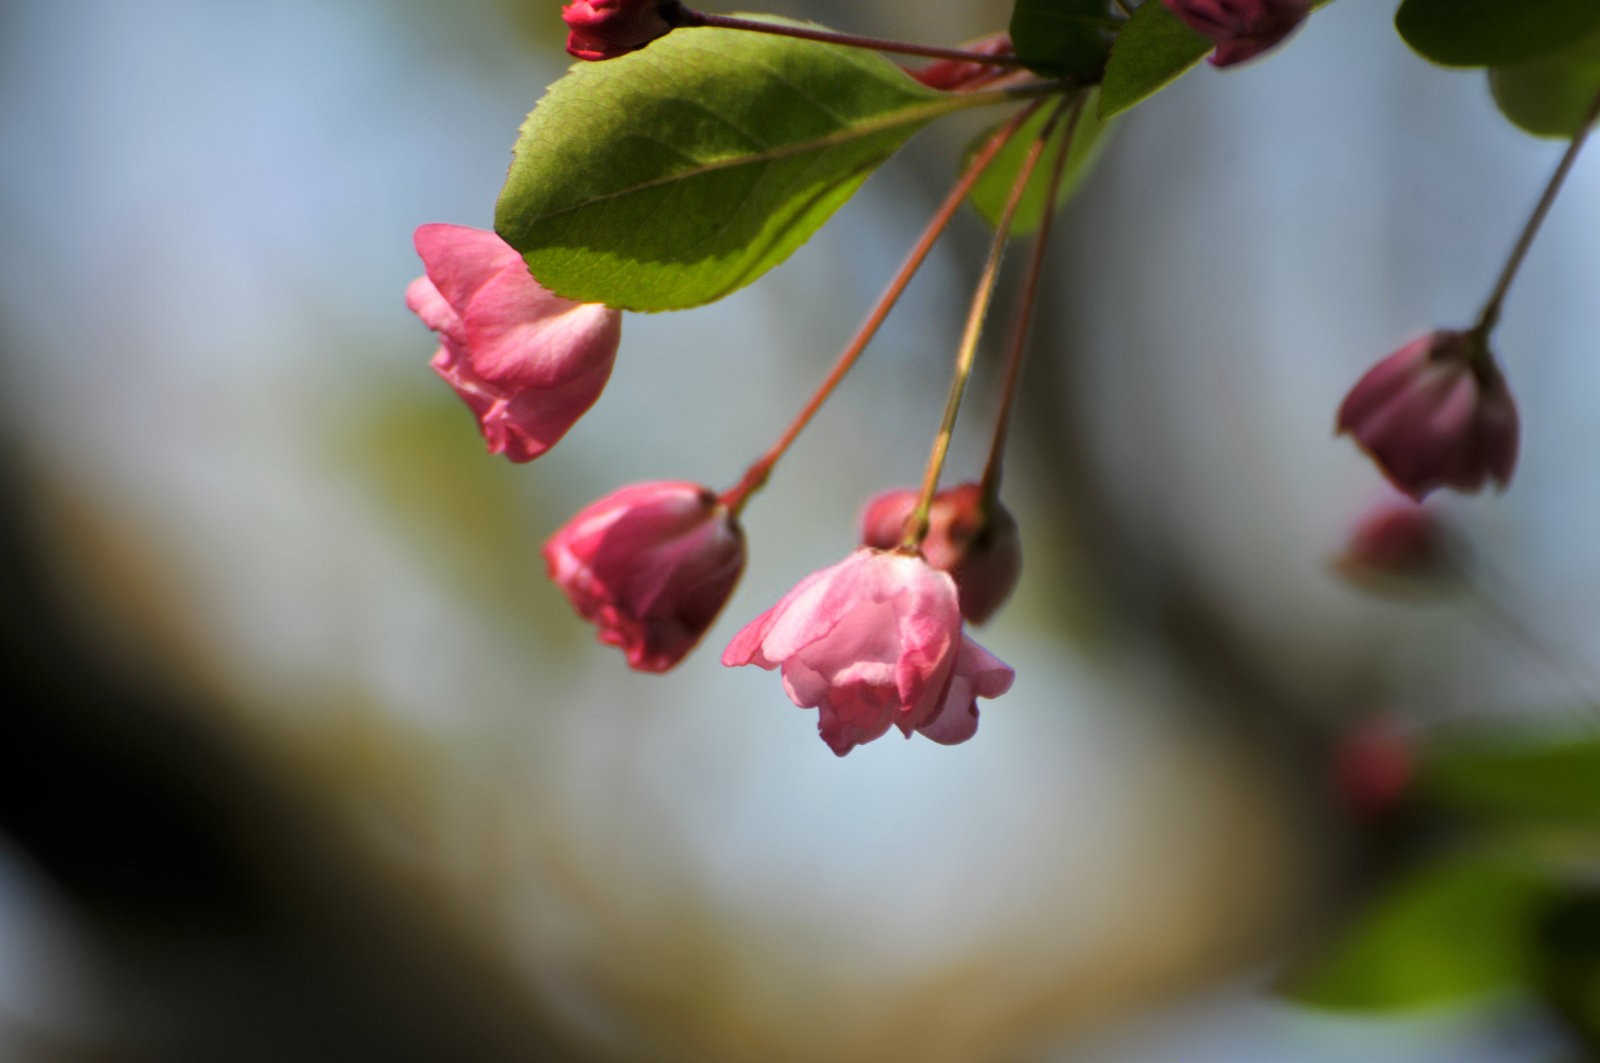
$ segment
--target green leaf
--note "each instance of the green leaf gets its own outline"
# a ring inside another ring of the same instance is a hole
[[[1004,93],[940,93],[924,87],[875,52],[735,30],[693,28],[676,30],[641,50],[609,61],[577,64],[550,88],[523,126],[496,210],[496,229],[524,258],[542,285],[568,298],[635,310],[674,310],[711,302],[748,283],[787,258],[849,198],[871,172],[929,120],[952,111],[1005,98]]]
[[[1110,54],[1101,88],[1100,114],[1108,118],[1130,108],[1174,81],[1213,49],[1215,43],[1186,26],[1159,0],[1148,0],[1137,9],[1118,35]]]
[[[1427,800],[1485,815],[1570,823],[1600,824],[1600,739],[1565,741],[1528,741],[1500,735],[1442,747],[1431,753],[1422,765],[1417,787]]]
[[[1518,65],[1491,69],[1488,76],[1492,93],[1501,112],[1517,126],[1535,135],[1569,138],[1577,133],[1584,117],[1600,88],[1600,30],[1561,50]]]
[[[992,227],[997,224],[1032,143],[1045,126],[1054,107],[1044,106],[1028,119],[1002,149],[974,185],[970,195],[971,203]],[[1065,205],[1101,153],[1107,132],[1115,122],[1102,122],[1098,109],[1098,89],[1089,89],[1083,95],[1081,109],[1068,153],[1064,176],[1055,203],[1055,210]],[[1012,234],[1021,236],[1036,230],[1043,219],[1054,151],[1070,130],[1070,109],[1057,123],[1024,192],[1013,219]],[[994,132],[991,128],[970,142],[965,156],[969,161]]]
[[[1306,971],[1291,979],[1284,993],[1306,1005],[1338,1010],[1394,1010],[1442,1004],[1521,983],[1531,975],[1535,958],[1534,927],[1557,887],[1525,853],[1496,846],[1437,860],[1403,879],[1375,902],[1352,930]]]
[[[1395,27],[1406,42],[1425,58],[1445,66],[1497,66],[1521,63],[1557,50],[1600,25],[1600,4],[1593,0],[1404,0],[1395,16]]]
[[[1108,14],[1108,0],[1016,0],[1009,27],[1017,56],[1032,70],[1051,76],[1096,81],[1104,68],[1116,23]]]

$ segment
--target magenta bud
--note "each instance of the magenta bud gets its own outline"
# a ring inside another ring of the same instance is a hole
[[[563,7],[562,17],[570,30],[566,47],[568,53],[581,60],[596,61],[614,58],[638,49],[669,32],[673,27],[666,14],[677,9],[679,3],[660,0],[574,0]]]
[[[1214,42],[1216,47],[1209,61],[1218,68],[1241,63],[1273,47],[1291,33],[1309,14],[1311,0],[1162,0],[1166,7],[1192,29]]]
[[[968,482],[935,494],[929,513],[929,529],[920,549],[930,565],[951,575],[958,589],[962,614],[969,623],[983,623],[995,613],[1013,591],[1020,575],[1022,557],[1018,525],[1008,510],[996,500],[985,515],[981,486]],[[906,522],[917,502],[917,490],[899,489],[882,493],[869,502],[861,517],[861,544],[881,549],[893,549],[903,540]]]
[[[1407,498],[1392,496],[1370,506],[1353,524],[1343,552],[1333,561],[1337,571],[1354,585],[1381,592],[1400,592],[1439,589],[1454,572],[1453,552],[1446,527],[1433,511]]]
[[[1477,333],[1440,329],[1410,343],[1374,366],[1355,384],[1339,408],[1336,431],[1351,434],[1396,487],[1419,500],[1436,487],[1448,486],[1464,492],[1476,492],[1490,478],[1503,490],[1514,469],[1518,447],[1518,415],[1503,377]]]
[[[706,632],[733,591],[746,561],[745,539],[739,524],[709,489],[689,482],[650,482],[627,486],[587,506],[551,537],[543,548],[549,574],[581,616],[597,624],[599,641],[621,648],[633,669],[664,673],[682,659]]]
[[[1339,742],[1334,753],[1334,776],[1340,796],[1356,816],[1368,819],[1377,818],[1391,811],[1401,802],[1416,777],[1416,758],[1411,738],[1394,721],[1384,717],[1377,717],[1360,724]]]
[[[909,75],[928,87],[945,91],[970,91],[988,84],[1010,72],[1013,68],[1007,65],[991,64],[968,60],[941,59],[916,70],[908,70]],[[1014,56],[1014,47],[1009,33],[1000,31],[963,46],[963,50],[987,56]]]

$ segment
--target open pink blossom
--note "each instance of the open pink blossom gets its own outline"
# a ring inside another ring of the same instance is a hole
[[[956,583],[962,615],[970,623],[981,624],[995,613],[1014,589],[1021,570],[1021,543],[1015,518],[997,500],[985,515],[982,508],[982,487],[976,483],[965,483],[936,493],[930,506],[928,531],[920,550],[931,566],[949,573]],[[891,550],[903,540],[906,522],[920,497],[916,489],[897,489],[881,493],[868,503],[861,517],[861,543],[867,546]]]
[[[417,229],[413,239],[427,274],[410,283],[406,303],[440,338],[441,344],[430,363],[475,413],[490,453],[502,453],[515,463],[532,460],[558,441],[597,399],[611,372],[620,340],[620,312],[598,304],[582,304],[553,295],[533,279],[520,255],[494,232],[444,224],[427,224]]]
[[[1186,25],[1217,44],[1209,60],[1214,66],[1225,67],[1246,61],[1271,48],[1291,33],[1309,15],[1311,0],[1163,0],[1166,6]]]
[[[543,551],[549,573],[581,616],[597,624],[599,640],[623,650],[630,666],[641,671],[665,672],[683,658],[709,628],[739,580],[746,558],[745,540],[738,523],[708,488],[685,482],[650,482],[627,486],[585,507],[546,542]]]
[[[1013,680],[1012,670],[964,634],[954,581],[916,556],[861,548],[837,564],[806,577],[774,606],[740,631],[722,654],[723,665],[780,668],[785,691],[796,706],[818,708],[820,737],[840,756],[896,726],[908,737],[915,730],[944,745],[965,741],[977,731],[977,697],[994,698],[1008,690]]]
[[[665,15],[679,7],[677,0],[575,0],[563,7],[562,16],[569,28],[566,50],[576,58],[591,61],[611,59],[643,47],[672,29],[672,24]]]
[[[1338,410],[1337,432],[1351,434],[1399,489],[1419,500],[1439,485],[1474,493],[1490,478],[1502,489],[1510,479],[1516,462],[1519,429],[1516,408],[1500,371],[1475,332],[1439,330],[1415,340],[1378,363],[1355,384]]]

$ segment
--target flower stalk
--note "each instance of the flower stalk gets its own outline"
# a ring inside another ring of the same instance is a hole
[[[1485,341],[1497,323],[1503,301],[1537,233],[1586,139],[1600,117],[1600,93],[1597,93],[1520,234],[1472,330],[1480,341]],[[1487,342],[1481,342],[1477,346],[1487,354]]]
[[[1018,112],[986,142],[942,202],[872,310],[842,351],[817,389],[769,450],[749,466],[740,481],[721,496],[721,503],[736,517],[751,495],[765,484],[773,467],[799,435],[856,362],[884,321],[981,175],[1004,146],[1043,102],[1036,101]]]
[[[1064,136],[1053,161],[1046,194],[1046,208],[1033,244],[1017,312],[1006,355],[1006,365],[999,410],[981,483],[980,506],[985,514],[996,505],[1003,472],[1003,457],[1022,364],[1036,309],[1039,284],[1054,214],[1054,205],[1066,172],[1066,164],[1087,96],[1081,96],[1072,109]]]
[[[1009,193],[997,225],[971,304],[956,356],[954,372],[940,424],[933,441],[921,485],[917,504],[908,519],[901,551],[916,554],[929,529],[929,513],[948,450],[954,426],[975,358],[977,346],[998,279],[1001,263],[1016,210],[1063,106],[1064,102],[1032,143]]]
[[[925,45],[836,32],[818,27],[771,22],[734,16],[704,13],[681,5],[670,5],[662,13],[676,27],[709,27],[751,31],[889,53],[937,59],[968,61],[994,66],[1022,66],[1021,60],[1012,55],[988,55],[964,49]]]

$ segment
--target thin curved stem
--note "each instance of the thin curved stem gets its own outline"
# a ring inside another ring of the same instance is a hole
[[[1003,457],[1021,369],[1037,303],[1039,284],[1057,196],[1066,172],[1066,163],[1087,97],[1081,97],[1072,110],[1062,142],[1055,155],[1047,188],[1046,205],[1034,243],[1006,356],[1006,366],[999,411],[981,484],[981,511],[986,515],[997,500],[1003,471]]]
[[[720,500],[734,515],[738,514],[754,492],[764,485],[773,467],[799,435],[863,352],[981,175],[1021,126],[1042,104],[1040,99],[1023,108],[989,138],[944,199],[884,292],[811,397],[768,451],[750,465],[740,481],[721,496]]]
[[[955,423],[973,364],[984,321],[998,280],[1001,263],[1015,213],[1061,110],[1059,105],[1056,112],[1032,143],[1006,200],[971,304],[962,337],[958,345],[953,376],[939,428],[936,432],[925,469],[917,504],[908,518],[900,550],[916,553],[928,531],[929,512],[947,454]]]
[[[1501,305],[1539,229],[1588,135],[1600,117],[1600,93],[1597,93],[1521,233],[1497,281],[1480,314],[1473,331],[1485,339],[1498,321]]]
[[[885,52],[929,58],[969,61],[986,65],[1021,67],[1023,62],[1013,55],[991,55],[959,49],[925,45],[840,33],[816,27],[792,25],[733,16],[703,13],[684,6],[668,16],[674,26],[723,28],[751,31]]]

